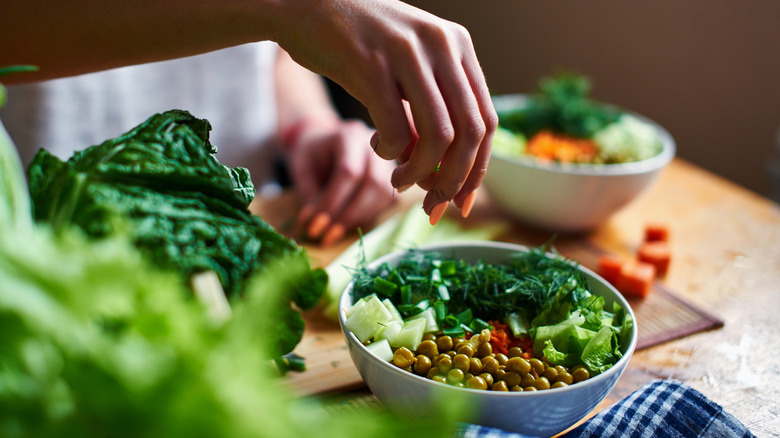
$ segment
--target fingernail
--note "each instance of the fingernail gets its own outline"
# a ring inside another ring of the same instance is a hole
[[[307,232],[308,238],[315,239],[319,237],[331,223],[330,215],[324,212],[320,212],[314,216],[309,224]]]
[[[339,223],[335,223],[326,231],[321,241],[322,246],[329,246],[341,240],[344,236],[346,232],[346,227]]]
[[[303,206],[298,216],[298,224],[302,226],[307,223],[308,223],[310,219],[314,212],[314,207],[308,204]]]
[[[371,137],[370,142],[370,144],[373,150],[376,151],[377,147],[378,147],[379,139],[378,133],[376,133]]]
[[[472,209],[475,203],[476,197],[476,191],[473,191],[465,198],[461,207],[461,214],[463,218],[467,218],[469,216]]]
[[[450,201],[444,201],[434,206],[430,214],[430,224],[435,225],[441,219],[445,212]]]
[[[402,186],[398,187],[397,191],[400,193],[404,192],[413,186],[415,184],[409,184]]]

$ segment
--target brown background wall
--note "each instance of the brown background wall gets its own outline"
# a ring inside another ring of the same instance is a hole
[[[533,91],[540,77],[560,69],[575,71],[592,77],[594,97],[646,115],[665,126],[676,139],[680,156],[766,196],[775,196],[767,168],[775,149],[780,147],[780,0],[408,0],[412,4],[469,28],[491,90],[495,94]]]

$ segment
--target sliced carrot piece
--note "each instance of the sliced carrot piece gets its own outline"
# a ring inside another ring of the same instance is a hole
[[[645,226],[645,242],[660,241],[668,241],[670,232],[668,226],[663,224],[653,223]]]
[[[621,274],[617,286],[618,290],[625,295],[643,298],[647,297],[651,291],[656,272],[654,265],[639,261],[624,264],[621,270]]]
[[[671,256],[671,252],[669,244],[667,241],[651,241],[641,244],[638,250],[637,257],[639,261],[651,264],[655,266],[657,275],[661,276],[666,275],[670,264]]]
[[[619,279],[622,267],[626,263],[623,259],[617,256],[608,254],[605,254],[599,257],[597,272],[600,275],[611,284],[615,285]]]

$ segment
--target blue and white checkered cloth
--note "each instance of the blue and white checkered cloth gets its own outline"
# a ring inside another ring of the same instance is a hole
[[[624,399],[593,417],[574,429],[562,435],[561,438],[583,438],[587,437],[612,438],[711,438],[754,437],[752,433],[738,420],[699,392],[684,384],[673,380],[660,380],[651,382]],[[511,433],[492,428],[474,425],[467,425],[461,430],[460,437],[465,438],[531,438],[526,435]]]

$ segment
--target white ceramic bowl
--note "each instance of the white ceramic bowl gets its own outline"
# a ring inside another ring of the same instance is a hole
[[[352,305],[351,284],[344,289],[339,302],[339,320],[346,339],[351,357],[365,383],[383,404],[401,416],[428,414],[433,400],[447,400],[457,397],[466,397],[466,404],[473,417],[463,416],[460,420],[533,436],[552,436],[568,428],[587,415],[611,390],[623,372],[636,346],[637,331],[635,322],[629,343],[621,348],[623,357],[607,371],[588,380],[566,387],[534,392],[500,392],[459,388],[436,382],[400,369],[372,354],[345,326],[345,310]],[[495,242],[469,242],[426,246],[419,249],[434,251],[471,262],[481,260],[490,263],[509,262],[511,254],[528,249],[518,245]],[[611,308],[611,303],[617,301],[636,320],[629,304],[618,292],[598,275],[584,267],[579,267],[588,279],[592,294],[605,296],[606,308]],[[384,256],[370,264],[369,269],[387,262],[391,264],[403,258],[406,252],[401,251]]]
[[[640,115],[631,114],[655,127],[663,147],[659,155],[641,161],[617,164],[584,164],[544,163],[532,157],[508,157],[493,153],[483,184],[493,201],[509,215],[533,226],[559,232],[582,232],[595,228],[634,199],[654,181],[660,172],[674,158],[676,146],[672,136],[660,125]],[[494,104],[498,113],[525,105],[526,96],[521,94],[494,96]]]

